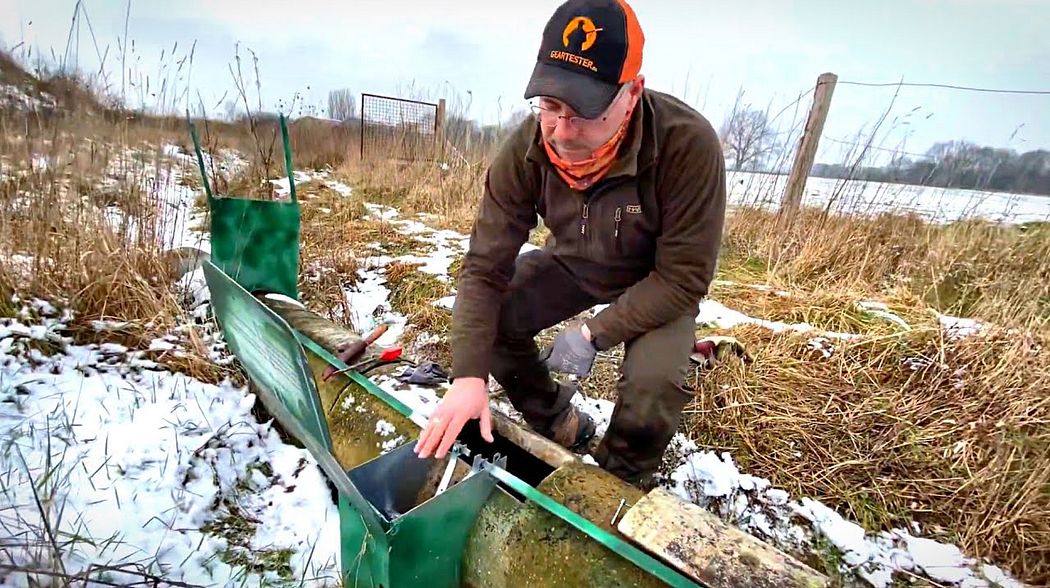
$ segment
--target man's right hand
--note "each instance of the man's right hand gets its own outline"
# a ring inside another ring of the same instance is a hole
[[[482,437],[490,443],[494,441],[491,431],[491,416],[489,406],[487,384],[485,380],[480,378],[457,378],[427,421],[414,450],[420,458],[426,458],[432,454],[439,459],[443,458],[452,446],[466,422],[474,418],[479,418]]]

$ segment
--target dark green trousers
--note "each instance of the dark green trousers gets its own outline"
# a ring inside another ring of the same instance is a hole
[[[633,484],[646,485],[661,463],[661,458],[680,421],[682,409],[694,396],[684,384],[695,333],[694,316],[687,315],[627,342],[617,390],[618,396],[610,425],[593,456],[602,468]],[[535,335],[598,304],[612,302],[596,299],[581,288],[568,270],[545,251],[526,252],[518,257],[514,276],[503,301],[496,345],[493,350],[492,375],[506,391],[511,402],[534,430],[546,435],[555,417],[568,408],[575,388],[557,383],[540,357]]]

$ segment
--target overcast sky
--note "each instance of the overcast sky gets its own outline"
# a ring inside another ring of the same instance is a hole
[[[308,105],[323,106],[329,89],[347,87],[353,91],[447,98],[452,110],[463,109],[484,122],[494,122],[525,106],[522,94],[535,58],[542,28],[559,1],[439,0],[272,1],[186,0],[171,2],[136,0],[130,3],[128,65],[138,80],[149,74],[153,91],[162,77],[180,89],[190,88],[211,109],[233,86],[229,70],[236,42],[258,54],[264,107],[270,109],[300,93]],[[1049,0],[754,0],[722,1],[636,0],[632,3],[647,38],[642,70],[649,87],[673,93],[696,107],[718,127],[741,87],[746,101],[777,114],[813,85],[820,72],[835,72],[841,81],[882,82],[926,82],[1008,89],[1050,90]],[[880,144],[920,153],[939,140],[965,140],[1023,151],[1050,147],[1050,95],[1008,95],[903,87],[880,135]],[[75,0],[0,0],[0,41],[9,48],[20,43],[46,53],[64,54],[75,4]],[[80,67],[98,69],[102,52],[112,81],[120,88],[119,38],[123,37],[128,3],[124,0],[84,0],[87,17],[78,30]],[[840,85],[836,88],[824,137],[848,141],[872,126],[889,106],[895,89]],[[177,41],[177,58],[197,42],[192,70],[175,77],[170,52]],[[804,120],[808,97],[797,111],[791,107],[778,118],[783,130]],[[819,160],[837,162],[846,146],[824,140]]]

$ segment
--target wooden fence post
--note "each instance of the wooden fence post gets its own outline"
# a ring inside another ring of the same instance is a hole
[[[789,225],[799,210],[801,205],[805,185],[813,164],[823,129],[830,107],[831,99],[837,80],[837,74],[825,73],[819,76],[816,84],[812,106],[794,159],[792,168],[781,204],[780,217]]]
[[[446,143],[445,139],[446,107],[446,102],[444,98],[440,98],[437,105],[435,123],[435,134],[439,149],[438,152],[440,158],[444,161]]]

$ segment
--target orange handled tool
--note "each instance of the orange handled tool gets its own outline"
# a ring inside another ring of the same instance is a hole
[[[389,326],[388,324],[384,323],[368,334],[364,338],[352,341],[339,347],[336,354],[337,358],[346,364],[349,364],[355,359],[364,353],[368,346],[372,344],[386,332]],[[335,366],[329,365],[325,370],[322,376],[322,380],[326,382],[334,376],[338,371]]]

